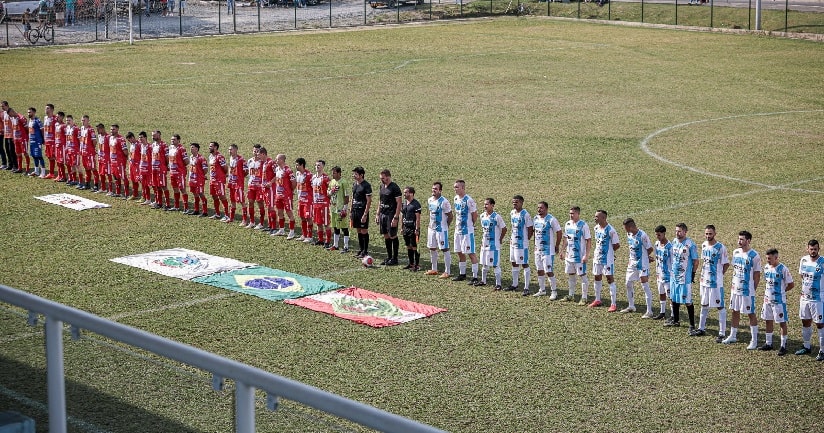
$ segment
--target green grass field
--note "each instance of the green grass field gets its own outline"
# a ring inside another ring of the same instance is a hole
[[[169,40],[0,52],[4,83],[1,97],[18,110],[51,102],[67,114],[90,114],[93,123],[120,123],[121,132],[160,129],[166,138],[178,132],[185,141],[237,143],[246,156],[255,142],[290,158],[323,159],[348,171],[362,164],[374,186],[381,168],[390,168],[399,185],[415,185],[424,201],[432,181],[466,179],[468,193],[478,200],[494,196],[505,213],[512,194],[522,194],[531,213],[542,199],[562,222],[570,205],[579,205],[591,226],[595,209],[605,208],[617,229],[624,217],[633,216],[643,230],[685,222],[699,244],[703,225],[716,224],[719,238],[732,251],[739,230],[750,230],[759,253],[776,246],[793,272],[809,238],[824,240],[821,211],[824,206],[824,45],[807,41],[530,19],[502,18],[432,25]],[[707,431],[754,430],[760,425],[796,432],[815,424],[824,406],[820,376],[824,366],[812,358],[748,352],[744,343],[723,347],[710,338],[687,338],[686,328],[668,329],[637,314],[621,315],[429,278],[395,268],[364,269],[354,258],[212,221],[151,210],[133,203],[79,193],[113,205],[110,209],[76,212],[38,201],[31,197],[68,190],[63,185],[0,172],[1,283],[250,364],[454,432],[635,431]],[[231,392],[210,392],[208,374],[90,336],[65,343],[69,425],[76,432],[223,432],[231,430]],[[307,310],[166,277],[110,262],[110,258],[174,247],[183,247],[326,279],[448,309],[446,313],[391,328],[374,329]],[[0,312],[0,407],[30,414],[46,432],[45,362],[41,327],[28,328],[22,311],[5,305]],[[351,431],[357,428],[286,401],[277,412],[258,411],[258,431]],[[799,348],[798,289],[790,293],[790,350]],[[623,286],[626,252],[617,252],[619,307],[627,301]],[[372,252],[382,260],[383,246],[373,228]],[[717,314],[711,314],[707,330],[715,334]],[[509,265],[503,265],[504,285],[509,284]],[[743,326],[738,341],[750,335]]]

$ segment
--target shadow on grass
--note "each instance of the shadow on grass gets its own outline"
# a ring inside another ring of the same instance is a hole
[[[159,432],[196,433],[199,432],[175,420],[155,414],[126,402],[121,399],[104,393],[85,384],[67,380],[65,385],[67,413],[69,419],[67,423],[68,430],[74,432]],[[46,369],[35,368],[0,355],[0,408],[18,412],[35,420],[37,432],[48,432],[48,425],[46,375]]]

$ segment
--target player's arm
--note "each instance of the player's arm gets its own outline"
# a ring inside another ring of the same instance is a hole
[[[582,256],[582,263],[586,263],[588,259],[588,256],[591,249],[591,238],[587,238],[586,240],[585,238],[585,249]]]
[[[534,228],[533,226],[529,226],[528,228],[527,226],[527,240],[531,240],[534,234]]]
[[[695,275],[696,271],[698,268],[699,264],[699,260],[696,258],[694,259],[693,260],[692,271],[690,283],[694,283],[695,281]]]
[[[753,274],[753,288],[757,288],[760,282],[761,278],[761,272],[760,267],[754,271]]]
[[[364,222],[368,220],[368,215],[370,211],[371,207],[372,199],[371,193],[366,196],[366,203],[363,216],[362,217],[362,221]]]
[[[420,235],[420,230],[421,214],[420,209],[418,209],[418,210],[415,214],[415,231],[416,237]]]
[[[787,283],[785,290],[785,292],[789,292],[794,286],[795,285],[794,281],[791,281]]]
[[[722,267],[722,275],[725,274],[729,267],[729,263],[724,263]]]
[[[447,227],[450,226],[453,220],[454,216],[452,211],[450,209],[450,211],[446,213],[447,219],[447,224],[446,222]]]
[[[560,242],[560,249],[558,249],[558,245],[559,241],[556,241],[556,250],[559,255],[559,257],[562,261],[565,257],[566,249],[567,249],[568,241],[565,235],[561,238],[559,238]],[[561,231],[556,232],[561,234]]]
[[[620,243],[619,238],[617,234],[618,233],[613,230],[612,231],[612,240],[611,238],[612,243],[613,251],[617,251],[620,247]]]
[[[478,213],[476,209],[475,211],[471,212],[470,217],[473,224],[473,226],[475,226],[477,222],[478,218]]]
[[[397,196],[396,199],[395,213],[393,217],[393,219],[390,225],[393,227],[398,227],[399,225],[400,212],[402,204],[401,196]]]
[[[506,234],[508,230],[506,226],[504,225],[501,230],[501,237],[499,241],[499,243],[502,247],[503,244],[503,240],[506,238]]]
[[[559,247],[560,247],[562,240],[566,240],[564,239],[566,238],[561,236],[562,231],[558,229],[555,233],[555,243],[554,247],[556,255],[557,254],[563,254]]]
[[[654,248],[650,246],[647,249],[648,256],[651,263],[655,261],[656,258],[654,252]]]

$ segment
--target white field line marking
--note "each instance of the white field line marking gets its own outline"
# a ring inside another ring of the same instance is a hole
[[[809,113],[817,113],[824,112],[824,110],[805,110],[759,113],[737,115],[692,121],[674,125],[660,129],[646,136],[639,144],[640,148],[648,155],[660,161],[682,169],[704,175],[756,186],[770,190],[780,189],[807,193],[824,194],[824,191],[793,188],[780,185],[771,185],[712,172],[683,164],[668,159],[655,153],[649,148],[649,144],[652,139],[661,134],[672,130],[692,125],[717,121],[735,119],[749,117],[782,115],[786,114]]]
[[[48,413],[48,406],[45,404],[25,396],[15,391],[0,385],[0,392],[10,398],[44,413]],[[67,422],[72,425],[81,430],[93,433],[110,433],[110,432],[84,420],[71,416],[67,416]]]

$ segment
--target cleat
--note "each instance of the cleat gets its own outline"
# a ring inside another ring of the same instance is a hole
[[[301,235],[300,237],[294,239],[300,242],[302,242],[306,241],[307,238],[305,236]]]
[[[721,344],[725,338],[725,336],[721,334],[719,334],[716,338],[716,343]]]
[[[757,350],[762,351],[769,351],[773,350],[773,346],[770,344],[764,344],[766,345],[759,346],[757,349]]]
[[[289,240],[295,239],[295,235],[294,233],[290,233],[287,237],[286,239]]]
[[[333,245],[325,249],[329,250],[327,251],[336,251],[340,250],[335,246]],[[283,235],[279,235],[275,234],[278,236],[282,236]],[[407,266],[407,270],[408,268],[410,266]]]
[[[471,286],[478,286],[479,281],[478,278],[474,277],[467,283],[467,284]]]
[[[262,224],[258,223],[258,224],[253,226],[252,228],[256,230],[263,230],[264,228],[264,226]]]
[[[595,300],[589,304],[588,307],[591,308],[601,307],[603,305],[602,301],[598,300]],[[614,311],[613,309],[612,311]]]
[[[221,218],[220,214],[218,213],[216,213],[214,214],[208,218],[212,219],[217,219]]]
[[[731,335],[728,336],[722,340],[722,344],[733,344],[737,342],[737,338],[736,338]]]
[[[617,306],[618,305],[612,304],[611,304],[607,311],[611,313],[614,312],[618,311]]]
[[[558,299],[558,297],[557,292],[553,291],[550,296],[549,299],[550,301],[554,301]]]
[[[487,285],[487,283],[479,280],[480,281],[476,281],[473,285],[476,287],[482,287]]]
[[[692,326],[690,326],[687,333],[688,336],[695,336],[696,329]]]
[[[666,318],[665,313],[660,313],[651,318],[654,320],[661,320]]]
[[[349,248],[348,247],[345,247],[339,251],[341,252],[339,253],[344,254],[349,252]]]
[[[426,272],[425,275],[431,275],[429,276],[439,275],[439,272],[436,270],[430,270]]]
[[[583,297],[579,300],[578,305],[581,306],[586,306],[588,305],[587,298],[585,297]]]
[[[811,354],[811,348],[802,347],[802,348],[795,352],[795,355],[804,355]]]
[[[522,296],[529,296],[530,294],[530,290],[527,288],[525,288],[522,293]]]
[[[645,314],[640,317],[643,319],[651,319],[655,316],[650,312],[646,312]]]
[[[305,237],[307,238],[304,238],[303,243],[312,244],[313,244],[314,241],[313,238],[309,237]]]
[[[199,217],[204,218],[208,218],[208,213],[204,212],[200,214]]]
[[[701,329],[692,329],[689,335],[692,336],[696,337],[705,336],[706,334],[705,330]]]
[[[539,290],[538,292],[533,295],[533,297],[538,297],[545,296],[547,295],[546,290]]]
[[[756,350],[758,346],[757,347],[757,343],[755,341],[751,341],[751,342],[747,347],[746,349],[749,350]]]
[[[467,277],[466,278],[466,274],[460,274],[458,275],[451,280],[455,281],[465,281]]]
[[[390,266],[396,266],[398,265],[398,261],[396,259],[392,259],[388,261],[387,265]]]
[[[510,286],[507,288],[502,290],[505,291],[513,291],[517,290],[517,286]]]
[[[390,260],[390,259],[386,258],[388,259],[385,259],[379,264],[383,266],[389,265],[388,264]]]
[[[284,229],[280,229],[273,233],[274,236],[284,236],[286,235]]]
[[[814,359],[817,361],[824,361],[824,351],[819,351],[819,352],[816,358]]]
[[[220,221],[226,223],[230,222],[230,218],[228,216],[224,216]]]
[[[448,279],[450,276],[450,274],[446,272],[444,272],[437,278],[442,279]]]
[[[781,346],[778,351],[777,354],[778,356],[782,356],[786,355],[788,351],[787,351],[786,347],[782,346]]]
[[[416,272],[417,272],[421,270],[421,267],[419,265],[415,265],[415,267],[411,269],[411,271]]]
[[[663,326],[666,327],[680,327],[680,321],[676,321],[671,319],[665,322]]]
[[[496,285],[493,290],[496,291],[500,291],[502,290],[502,286],[500,285]]]
[[[358,251],[355,255],[356,258],[362,258],[367,254],[362,251]]]
[[[568,295],[561,298],[560,301],[565,302],[572,302],[574,301],[574,297],[572,295]]]
[[[411,263],[408,264],[404,267],[401,269],[408,270],[409,270],[413,268],[415,266]]]
[[[626,314],[628,313],[632,313],[636,312],[636,311],[635,307],[629,306],[628,307],[621,310],[620,309],[620,313]]]

